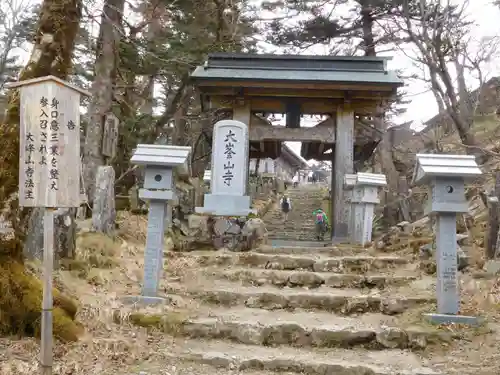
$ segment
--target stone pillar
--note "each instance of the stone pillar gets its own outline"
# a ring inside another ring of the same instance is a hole
[[[179,176],[187,176],[189,171],[187,161],[191,151],[191,147],[175,146],[152,145],[138,144],[131,159],[131,164],[145,165],[144,187],[139,192],[139,198],[149,202],[148,223],[144,265],[144,281],[141,296],[134,296],[124,297],[123,301],[129,303],[154,304],[164,302],[163,298],[157,296],[163,268],[163,259],[165,227],[165,219],[169,217],[169,213],[166,209],[166,203],[175,199],[174,167]]]
[[[223,120],[218,122],[214,125],[212,154],[211,189],[211,193],[204,196],[204,206],[195,208],[196,212],[222,216],[245,216],[250,212],[251,198],[246,194],[248,191],[248,146],[249,142],[248,135],[248,129],[245,123],[232,120]]]
[[[151,200],[149,205],[147,235],[144,257],[144,276],[142,296],[152,300],[156,299],[163,268],[163,251],[165,227],[166,205],[166,201],[155,200]]]
[[[386,178],[384,174],[361,173],[354,175],[346,175],[346,181],[348,177],[355,176],[354,185],[348,184],[354,188],[350,193],[351,215],[351,242],[359,244],[363,246],[371,242],[372,236],[372,230],[375,205],[379,203],[378,192],[380,187],[386,186]]]
[[[115,174],[113,166],[102,166],[98,168],[96,176],[95,194],[92,213],[92,229],[95,231],[104,233],[111,236],[114,235],[115,229],[116,210],[115,207]]]
[[[460,309],[460,298],[457,261],[457,248],[456,221],[457,213],[468,213],[469,205],[465,195],[465,183],[475,179],[482,174],[473,155],[430,154],[416,154],[417,160],[413,177],[413,184],[429,184],[428,200],[425,213],[436,217],[435,235],[437,272],[436,292],[438,314],[431,313],[423,315],[433,323],[441,324],[452,323],[477,325],[480,321],[479,317],[459,315]]]
[[[344,177],[344,189],[347,196],[347,200],[351,208],[351,212],[349,225],[350,229],[355,227],[354,219],[355,217],[355,205],[352,204],[352,200],[353,196],[354,188],[356,184],[357,176],[356,174],[346,174]],[[354,231],[351,231],[349,239],[350,243],[354,243]]]
[[[340,242],[348,240],[350,232],[349,228],[350,218],[350,206],[347,201],[348,197],[343,188],[345,174],[353,174],[354,166],[353,148],[354,146],[354,112],[346,105],[337,107],[336,120],[336,125],[335,152],[333,153],[331,190],[332,192],[332,227],[333,231],[332,242]]]

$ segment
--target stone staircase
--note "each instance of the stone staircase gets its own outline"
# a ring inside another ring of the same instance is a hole
[[[287,193],[291,200],[292,204],[292,209],[288,216],[288,220],[284,223],[279,204],[278,204],[263,217],[268,233],[269,240],[302,241],[316,241],[315,235],[314,220],[312,212],[321,207],[322,199],[324,193],[321,189],[320,185],[314,185],[310,184],[288,189]]]
[[[298,247],[278,247],[264,246],[257,250],[246,253],[203,251],[187,253],[168,253],[165,266],[167,271],[163,286],[166,296],[174,307],[175,319],[165,315],[161,325],[162,329],[176,337],[166,351],[173,358],[198,365],[210,365],[232,374],[253,373],[268,375],[272,373],[320,375],[438,375],[445,374],[432,368],[432,364],[417,354],[428,346],[451,341],[451,333],[422,324],[421,312],[432,310],[435,302],[432,279],[423,278],[410,258],[378,254],[374,250],[349,247]],[[294,191],[295,203],[300,193]]]

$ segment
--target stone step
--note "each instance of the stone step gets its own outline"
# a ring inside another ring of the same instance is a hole
[[[285,240],[306,241],[318,241],[316,237],[313,233],[304,234],[296,233],[284,233],[268,232],[268,238],[270,239]],[[325,237],[327,237],[326,234]]]
[[[321,347],[339,348],[362,347],[375,350],[388,349],[424,349],[430,344],[449,342],[454,338],[451,333],[438,330],[437,328],[418,326],[399,328],[396,319],[391,319],[395,322],[387,322],[387,317],[381,314],[368,314],[358,318],[342,317],[326,313],[310,312],[275,312],[258,309],[238,308],[214,308],[204,312],[195,317],[188,318],[173,327],[170,322],[169,315],[154,314],[155,320],[164,321],[164,332],[194,338],[222,339],[244,344],[270,346],[283,345],[301,347]],[[204,310],[202,306],[197,310]]]
[[[286,234],[277,234],[270,232],[268,232],[268,236],[267,238],[271,240],[277,240],[300,241],[315,241],[319,242],[319,241],[315,236],[311,235],[299,235],[290,233]]]
[[[280,221],[276,220],[275,222],[271,221],[268,221],[267,224],[268,227],[272,227],[275,226],[283,229],[296,230],[308,230],[313,229],[315,228],[315,224],[313,220],[309,221],[306,221],[302,219],[298,223],[294,222],[293,223],[289,217],[288,220],[284,223],[282,219]]]
[[[272,225],[266,224],[266,228],[268,232],[272,232],[295,233],[310,233],[314,234],[315,228],[314,224],[311,224],[310,228],[309,226],[302,227],[299,225],[293,224],[288,227],[284,226],[285,225],[281,222],[282,223],[270,224]]]
[[[315,235],[315,229],[314,225],[311,225],[311,227],[305,227],[301,228],[298,224],[295,228],[291,227],[284,227],[282,223],[281,224],[267,225],[266,224],[266,228],[268,232],[283,233],[288,233],[292,234],[296,233],[307,234]]]
[[[319,241],[315,240],[311,241],[282,240],[270,240],[266,246],[271,247],[276,249],[285,248],[303,248],[307,249],[327,247],[333,247],[331,241],[327,240],[328,241]],[[271,254],[288,254],[286,251],[282,252],[276,251]],[[314,252],[308,251],[301,253],[304,254],[314,254]],[[345,245],[335,245],[336,248],[338,246],[344,249]],[[355,246],[349,245],[349,247],[357,248]]]
[[[267,310],[276,310],[285,309],[289,310],[300,309],[323,310],[346,315],[370,312],[380,312],[387,315],[395,315],[419,305],[435,302],[435,298],[427,291],[417,294],[415,290],[410,297],[392,290],[385,293],[372,290],[369,294],[356,289],[336,289],[324,286],[313,289],[291,288],[278,288],[271,286],[242,286],[234,283],[221,280],[208,280],[202,277],[196,286],[196,281],[188,282],[167,282],[164,287],[167,293],[190,297],[200,300],[206,303],[227,306],[233,306],[244,305],[251,308],[259,308]]]
[[[107,367],[105,372],[100,372],[99,375],[189,375],[237,375],[232,367],[220,367],[197,361],[190,360],[181,356],[175,358],[170,352],[170,344],[168,350],[164,349],[165,353],[162,353],[162,357],[158,359],[143,361],[131,366],[121,363],[120,370],[116,371]],[[244,375],[276,375],[275,371],[265,371],[254,369],[244,371]],[[296,375],[295,373],[289,372],[280,372],[280,375]],[[155,350],[161,353],[163,348]]]
[[[249,266],[269,269],[282,270],[307,270],[317,272],[333,272],[337,273],[360,272],[392,268],[399,265],[405,265],[409,263],[408,259],[400,257],[390,256],[363,256],[323,257],[317,254],[299,255],[276,255],[251,252],[247,253],[236,253],[216,251],[195,251],[188,253],[180,253],[176,256],[187,257],[194,257],[199,265],[208,266],[218,265],[223,266]]]
[[[314,350],[284,347],[275,348],[216,341],[204,341],[188,339],[184,340],[178,339],[169,351],[172,358],[179,358],[222,368],[228,368],[238,371],[259,370],[265,375],[265,371],[272,371],[280,373],[289,372],[308,375],[442,375],[427,366],[426,362],[410,352],[396,349],[379,351],[336,349],[329,348],[324,350],[318,349]]]
[[[280,255],[323,255],[329,257],[334,257],[367,253],[367,249],[360,246],[355,245],[343,246],[345,245],[333,246],[329,244],[326,246],[321,246],[321,243],[315,241],[311,243],[288,245],[263,245],[252,252],[265,254]]]
[[[383,289],[389,286],[399,286],[406,285],[418,278],[415,276],[375,274],[373,275],[343,274],[333,273],[324,273],[305,271],[262,270],[258,269],[238,268],[233,268],[225,270],[218,268],[204,269],[204,273],[210,276],[218,278],[226,279],[230,281],[240,281],[245,284],[259,286],[267,284],[282,287],[301,287],[316,288],[323,285],[333,288],[372,288]]]

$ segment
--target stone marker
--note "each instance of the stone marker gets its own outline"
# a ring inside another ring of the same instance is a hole
[[[379,203],[378,192],[379,188],[386,185],[386,178],[384,174],[361,173],[355,174],[346,174],[344,178],[345,182],[346,195],[351,204],[350,222],[348,228],[351,242],[363,245],[363,246],[371,242],[374,211],[375,205]]]
[[[431,188],[425,213],[436,215],[436,226],[437,302],[438,314],[426,314],[425,317],[433,323],[463,323],[473,325],[479,324],[479,319],[475,317],[458,315],[460,308],[460,300],[459,285],[457,277],[457,252],[456,217],[457,213],[468,213],[468,203],[465,197],[465,181],[481,175],[481,171],[476,162],[474,156],[464,155],[422,154],[416,154],[417,161],[413,176],[413,184],[428,184]]]
[[[104,233],[108,235],[113,235],[115,230],[116,209],[115,208],[115,174],[113,166],[102,166],[98,168],[96,176],[96,190],[93,203],[92,216],[92,230]]]
[[[215,123],[214,130],[211,167],[212,166],[210,187],[211,193],[204,196],[204,207],[196,207],[196,212],[224,216],[245,216],[252,211],[250,209],[251,200],[247,194],[249,140],[248,135],[248,127],[244,123],[233,120],[223,120]]]
[[[111,158],[111,159],[115,157],[117,149],[119,132],[119,119],[112,113],[110,113],[105,116],[103,135],[102,144],[102,154],[107,157]]]
[[[138,297],[126,298],[125,300],[131,302],[139,302],[145,304],[151,304],[163,302],[163,298],[158,297],[157,293],[163,267],[163,251],[165,228],[165,220],[168,212],[166,208],[167,201],[175,199],[173,170],[175,167],[178,174],[187,174],[187,160],[191,151],[191,147],[163,145],[153,145],[139,144],[131,159],[131,163],[145,166],[144,188],[140,189],[139,198],[149,201],[148,221],[144,268],[144,278],[142,296]]]
[[[20,207],[44,208],[43,223],[44,232],[43,237],[43,292],[41,322],[41,365],[43,374],[52,374],[52,355],[52,312],[53,308],[52,283],[54,248],[54,213],[57,208],[68,209],[80,207],[80,191],[80,95],[90,96],[90,93],[53,76],[47,76],[9,84],[7,88],[20,88],[20,135],[19,190],[18,198]]]

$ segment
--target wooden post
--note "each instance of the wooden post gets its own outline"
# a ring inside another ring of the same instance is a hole
[[[113,159],[116,155],[117,147],[118,143],[119,127],[119,119],[112,113],[110,113],[105,116],[103,136],[102,143],[102,152],[103,156],[107,157],[108,162]]]
[[[500,171],[497,171],[495,175],[495,186],[493,196],[488,197],[488,208],[489,212],[488,227],[487,239],[486,244],[486,255],[485,253],[487,259],[494,259],[496,251],[497,245],[497,238],[499,231],[500,226],[499,224],[500,196]]]
[[[43,291],[42,310],[41,333],[41,363],[43,375],[52,375],[52,360],[53,337],[52,333],[53,329],[53,310],[52,279],[54,255],[54,208],[45,208],[43,225],[44,227],[43,272]]]
[[[56,77],[47,76],[9,84],[8,88],[20,88],[20,157],[19,180],[19,207],[45,208],[44,217],[43,291],[42,308],[41,351],[41,374],[46,375],[52,374],[52,310],[53,306],[52,281],[54,254],[54,212],[56,208],[78,208],[81,202],[80,191],[80,95],[91,95],[87,92]]]
[[[233,117],[232,115],[233,120],[239,121],[245,124],[249,129],[251,120],[251,108],[249,100],[240,99],[236,99],[233,103]],[[246,189],[245,194],[249,194],[249,183],[250,179],[249,176],[250,170],[247,165]],[[250,151],[249,146],[249,139],[246,145],[245,151],[248,156],[247,158],[249,164],[250,161],[249,152]]]
[[[408,197],[407,199],[408,193],[408,184],[406,176],[400,176],[398,183],[399,196],[400,204],[399,202],[399,207],[403,222],[404,221],[406,221],[411,222],[412,220],[410,211]]]
[[[350,206],[347,201],[347,196],[344,192],[344,178],[345,174],[353,173],[354,167],[353,153],[354,137],[354,112],[346,105],[337,107],[336,120],[336,139],[332,173],[332,187],[333,197],[332,201],[333,223],[333,236],[332,240],[335,242],[344,241],[349,238]]]

